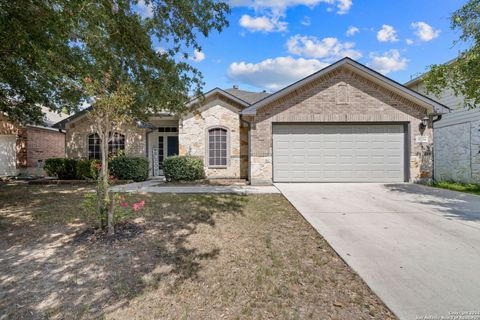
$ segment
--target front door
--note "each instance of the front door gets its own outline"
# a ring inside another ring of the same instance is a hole
[[[160,132],[162,133],[157,133],[157,138],[155,139],[151,154],[153,176],[163,176],[163,162],[165,158],[169,156],[178,155],[179,151],[179,145],[178,134],[175,132],[170,132],[166,133]]]

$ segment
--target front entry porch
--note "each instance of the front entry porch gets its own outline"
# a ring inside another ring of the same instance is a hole
[[[163,162],[166,157],[180,154],[179,153],[178,126],[178,121],[159,121],[158,126],[154,131],[149,133],[148,137],[149,145],[149,154],[148,154],[150,165],[150,176],[154,177],[163,176]]]

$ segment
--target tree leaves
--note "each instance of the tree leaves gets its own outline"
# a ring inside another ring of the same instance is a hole
[[[131,109],[139,117],[150,112],[167,111],[181,113],[190,94],[199,94],[203,84],[200,72],[178,56],[199,47],[198,37],[207,36],[212,30],[221,31],[228,23],[225,16],[230,10],[225,3],[212,0],[146,0],[144,4],[151,7],[153,16],[143,18],[138,11],[138,0],[82,0],[0,0],[0,111],[13,120],[25,123],[37,122],[41,119],[40,104],[54,110],[77,111],[80,105],[88,100],[89,94],[84,86],[84,78],[101,81],[107,72],[112,78],[112,84],[118,83],[127,84],[134,93],[135,100]],[[152,36],[167,44],[165,53],[157,53],[153,45]]]
[[[451,19],[451,23],[452,29],[460,30],[462,33],[459,39],[456,43],[460,41],[470,44],[470,48],[460,53],[456,60],[448,64],[430,66],[430,70],[425,77],[425,81],[427,92],[439,95],[445,88],[452,88],[456,96],[463,96],[465,99],[465,105],[460,107],[475,108],[480,106],[480,0],[470,0],[467,4],[452,14]]]

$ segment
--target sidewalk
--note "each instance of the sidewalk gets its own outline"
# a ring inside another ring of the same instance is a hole
[[[142,182],[128,184],[115,186],[110,189],[114,192],[135,192],[158,193],[169,193],[202,194],[237,194],[241,195],[260,194],[278,194],[281,192],[274,186],[259,186],[239,185],[223,186],[201,185],[170,185],[161,180],[154,179],[156,180],[149,180]]]

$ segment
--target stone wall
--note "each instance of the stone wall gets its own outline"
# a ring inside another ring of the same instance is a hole
[[[206,174],[208,178],[247,178],[247,170],[248,138],[246,128],[242,127],[239,114],[240,106],[229,100],[225,99],[220,96],[216,96],[204,102],[203,106],[192,113],[186,116],[180,121],[179,134],[179,149],[180,155],[191,155],[200,157],[204,161]],[[208,130],[217,127],[221,127],[227,129],[227,166],[223,168],[212,168],[208,166],[208,158],[206,145],[208,137]]]
[[[419,126],[422,118],[426,116],[427,110],[373,82],[345,68],[340,68],[329,73],[324,76],[309,83],[289,94],[259,109],[253,122],[251,143],[252,157],[252,184],[256,180],[262,183],[272,180],[272,123],[291,122],[314,122],[365,123],[380,122],[403,123],[409,124],[409,133],[411,150],[406,150],[410,155],[410,181],[430,178],[432,166],[431,157],[432,129],[428,128],[420,133]],[[415,137],[421,135],[428,136],[428,143],[417,143]]]
[[[444,115],[443,119],[435,125],[435,132],[434,159],[435,163],[434,174],[436,180],[450,180],[468,183],[473,182],[480,183],[480,110],[475,111],[468,111]]]
[[[88,136],[95,132],[93,125],[87,117],[84,116],[73,122],[66,125],[66,156],[70,158],[79,159],[88,158]],[[125,125],[119,130],[117,132],[125,135],[125,154],[132,156],[146,157],[146,129],[142,129],[133,124],[131,125]]]

